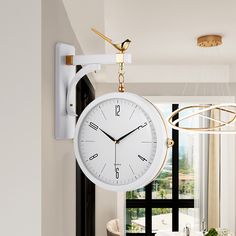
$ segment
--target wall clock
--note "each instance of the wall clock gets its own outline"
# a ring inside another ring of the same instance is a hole
[[[119,50],[119,53],[112,55],[75,55],[75,49],[73,46],[61,43],[57,44],[56,49],[56,79],[55,83],[56,87],[56,109],[55,135],[56,139],[71,139],[74,135],[74,149],[76,158],[80,167],[84,173],[92,182],[101,187],[109,190],[118,191],[130,191],[144,186],[153,180],[160,172],[165,163],[167,155],[168,148],[173,145],[173,141],[168,138],[165,123],[160,112],[153,104],[141,97],[135,94],[125,92],[124,79],[124,63],[131,63],[131,55],[124,53],[127,49],[131,41],[127,39],[121,43],[116,43],[99,32],[93,29],[96,33]],[[76,114],[75,105],[75,87],[82,77],[87,74],[101,69],[101,64],[119,64],[118,79],[118,93],[110,93],[97,98],[86,107],[74,127]],[[83,65],[82,69],[75,74],[75,65]]]
[[[165,163],[167,154],[167,149],[173,144],[167,136],[167,132],[165,124],[161,114],[150,102],[139,96],[131,93],[111,93],[99,97],[87,106],[81,115],[76,125],[74,141],[74,149],[77,160],[82,170],[89,179],[100,187],[110,190],[117,191],[126,191],[133,190],[145,185],[153,180],[161,170]]]

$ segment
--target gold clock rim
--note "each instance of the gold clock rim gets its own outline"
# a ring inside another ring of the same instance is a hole
[[[155,176],[150,182],[152,182],[160,173],[163,169],[166,163],[167,159],[167,157],[169,149],[173,147],[174,143],[173,139],[168,137],[168,135],[167,126],[164,118],[160,110],[150,101],[146,98],[143,98],[147,101],[154,107],[160,116],[164,126],[167,139],[166,142],[166,148],[164,160],[160,169]],[[169,145],[169,142],[171,142],[171,145]]]

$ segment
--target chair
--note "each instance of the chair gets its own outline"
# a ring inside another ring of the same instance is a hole
[[[109,221],[106,226],[107,234],[107,236],[121,236],[121,234],[119,224],[119,220],[117,219],[113,219]]]

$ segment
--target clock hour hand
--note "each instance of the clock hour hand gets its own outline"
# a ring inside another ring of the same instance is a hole
[[[144,125],[141,125],[129,132],[121,137],[117,140],[116,139],[116,143],[118,143],[123,139],[132,133],[141,128],[144,128],[147,124],[147,122],[145,122]]]
[[[104,134],[114,142],[116,142],[116,140],[110,135],[104,131],[100,128],[99,128]]]

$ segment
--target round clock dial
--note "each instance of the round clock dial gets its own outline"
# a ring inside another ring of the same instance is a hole
[[[100,97],[91,103],[84,111],[81,115],[76,126],[75,139],[75,151],[78,162],[85,175],[94,183],[106,189],[118,191],[126,191],[136,189],[148,183],[156,176],[163,166],[166,158],[167,144],[167,135],[164,123],[160,114],[153,105],[144,99],[136,95],[128,93],[112,93]]]

